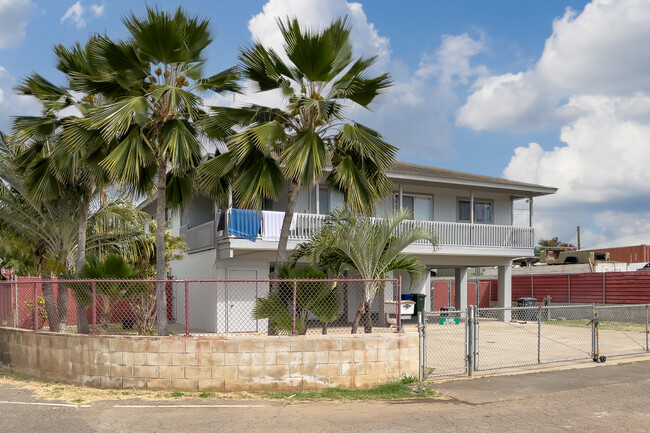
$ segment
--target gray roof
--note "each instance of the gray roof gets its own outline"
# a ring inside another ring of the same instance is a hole
[[[434,167],[396,161],[388,172],[389,177],[394,180],[401,179],[411,181],[418,181],[418,183],[432,183],[443,184],[440,186],[465,188],[470,187],[477,190],[491,191],[511,194],[520,197],[534,197],[552,194],[556,192],[557,188],[546,186],[503,179],[481,175],[467,173]]]

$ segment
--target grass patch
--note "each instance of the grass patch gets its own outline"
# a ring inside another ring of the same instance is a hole
[[[19,387],[33,391],[36,398],[47,400],[57,400],[77,404],[82,402],[89,403],[96,401],[135,399],[145,400],[194,399],[210,399],[214,398],[232,400],[266,400],[283,401],[287,403],[326,400],[341,401],[364,400],[388,400],[429,398],[436,397],[436,393],[431,389],[430,385],[421,383],[415,377],[408,377],[369,389],[363,390],[330,389],[322,391],[308,392],[234,393],[149,391],[132,389],[128,390],[107,390],[61,384],[57,382],[37,379],[26,376],[0,368],[0,383],[5,383],[15,387]]]
[[[626,322],[602,321],[599,324],[599,330],[608,330],[639,333],[646,333],[646,328],[645,323]],[[591,324],[588,320],[581,319],[577,320],[552,320],[541,322],[544,324],[559,326],[574,327],[587,328],[591,329]]]
[[[315,391],[261,393],[259,395],[269,399],[292,401],[302,401],[335,400],[345,401],[356,400],[389,400],[404,399],[427,398],[436,397],[436,392],[413,377],[406,377],[402,379],[394,381],[369,389],[353,390],[333,388],[321,391]]]

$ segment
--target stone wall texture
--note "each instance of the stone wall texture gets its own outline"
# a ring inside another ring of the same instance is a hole
[[[413,332],[401,334],[317,335],[312,336],[280,337],[257,336],[251,337],[161,337],[65,335],[8,328],[0,328],[0,364],[13,371],[35,377],[66,383],[99,388],[229,392],[238,391],[317,390],[333,387],[355,389],[372,387],[407,375],[418,376],[418,334]]]

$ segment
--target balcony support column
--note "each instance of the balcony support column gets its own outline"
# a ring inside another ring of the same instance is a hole
[[[529,207],[529,227],[533,228],[533,197],[531,197],[528,199]]]
[[[508,262],[508,264],[504,266],[498,266],[498,307],[503,308],[509,308],[503,311],[503,314],[500,318],[505,322],[511,322],[511,312],[509,309],[512,304],[512,273],[511,262]]]
[[[470,224],[474,224],[475,220],[475,216],[474,199],[474,193],[472,190],[470,193]]]
[[[468,301],[467,299],[468,291],[467,283],[468,283],[467,275],[468,267],[459,267],[455,269],[455,308],[459,310],[466,310]]]
[[[399,185],[399,210],[401,211],[403,208],[403,187],[400,183]]]

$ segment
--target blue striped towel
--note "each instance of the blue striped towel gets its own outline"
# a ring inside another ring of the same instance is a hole
[[[228,233],[237,236],[247,239],[254,242],[256,239],[261,227],[262,216],[261,212],[255,210],[235,209],[231,209],[230,219],[228,227]]]

